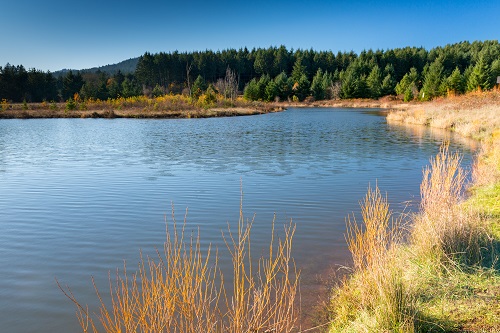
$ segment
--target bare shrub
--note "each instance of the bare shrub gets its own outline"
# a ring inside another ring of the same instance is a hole
[[[233,265],[233,272],[230,278],[232,289],[226,289],[226,281],[218,266],[218,254],[213,255],[210,247],[202,252],[199,232],[187,238],[185,234],[186,221],[179,229],[173,216],[173,227],[167,229],[163,252],[157,251],[157,258],[141,257],[138,270],[132,274],[128,273],[125,265],[122,273],[117,271],[115,279],[109,278],[109,287],[110,305],[105,301],[95,283],[94,287],[100,302],[99,314],[91,313],[87,306],[81,305],[69,288],[61,288],[66,296],[76,305],[79,323],[84,332],[265,332],[291,332],[295,325],[297,318],[295,297],[298,289],[299,273],[296,269],[291,254],[292,242],[295,226],[291,223],[285,227],[285,235],[282,240],[275,237],[273,221],[272,237],[267,257],[261,257],[256,266],[251,255],[250,235],[253,222],[245,219],[241,210],[236,234],[228,227],[228,232],[224,237]]]
[[[234,100],[236,99],[238,90],[238,81],[236,73],[227,66],[225,78],[217,80],[215,86],[218,92],[227,99]]]

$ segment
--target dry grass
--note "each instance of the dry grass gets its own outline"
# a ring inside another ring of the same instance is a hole
[[[354,267],[353,275],[343,282],[332,299],[332,309],[333,313],[331,331],[376,332],[388,331],[395,332],[412,332],[414,327],[415,307],[413,294],[408,291],[403,279],[403,272],[394,251],[403,238],[401,219],[394,219],[388,205],[387,198],[381,195],[380,191],[377,186],[374,190],[369,188],[366,197],[361,204],[362,224],[358,224],[354,218],[349,218],[347,222],[347,243],[353,257]]]
[[[257,265],[252,258],[250,238],[253,221],[245,220],[241,211],[236,234],[228,226],[228,233],[224,237],[233,265],[232,276],[223,276],[218,266],[218,254],[213,254],[209,247],[205,252],[201,249],[199,233],[186,239],[184,224],[180,229],[174,221],[172,231],[168,227],[163,252],[157,251],[157,258],[141,258],[138,271],[132,274],[128,273],[125,266],[121,273],[117,271],[115,279],[109,278],[109,294],[110,302],[105,301],[94,282],[95,291],[100,301],[99,313],[92,313],[87,306],[80,304],[69,288],[61,288],[65,294],[77,306],[77,316],[84,332],[261,332],[290,332],[295,328],[297,317],[296,295],[298,289],[299,273],[296,269],[291,255],[292,241],[295,229],[293,223],[285,226],[283,239],[275,239],[274,226],[267,256],[261,257]]]
[[[490,185],[493,185],[500,181],[500,129],[493,132],[492,139],[488,142],[483,142],[478,158],[475,159],[472,171],[472,176],[474,187],[478,187]]]
[[[30,103],[26,106],[22,104],[10,104],[3,102],[0,111],[0,118],[118,118],[122,117],[127,118],[198,118],[260,114],[269,112],[283,110],[279,107],[259,102],[248,102],[241,98],[230,100],[226,99],[219,95],[215,96],[209,103],[202,103],[187,96],[181,95],[168,95],[152,98],[141,96],[103,100],[93,99],[82,100],[76,93],[74,98],[71,102],[71,109],[68,108],[68,103]]]
[[[361,206],[363,221],[361,227],[353,220],[348,220],[347,233],[347,242],[353,256],[354,268],[352,276],[345,280],[334,291],[331,301],[331,332],[426,332],[431,331],[456,332],[463,328],[485,328],[500,327],[500,319],[495,320],[500,300],[491,298],[491,292],[485,293],[487,289],[498,290],[498,271],[494,268],[498,261],[498,239],[494,238],[489,223],[479,213],[463,203],[467,175],[460,166],[461,155],[449,152],[448,145],[444,144],[435,158],[431,159],[429,168],[424,169],[421,187],[421,204],[419,213],[411,216],[411,227],[405,243],[401,220],[389,224],[391,214],[386,199],[381,196],[379,189],[369,190]],[[476,163],[476,168],[490,164]]]
[[[393,245],[399,241],[399,236],[397,222],[394,226],[394,220],[390,218],[392,213],[389,209],[389,205],[386,197],[383,197],[378,187],[373,190],[369,187],[363,202],[360,204],[363,223],[359,225],[354,217],[347,219],[347,234],[346,238],[348,247],[352,255],[354,264],[354,270],[359,271],[371,268],[378,265],[386,259],[388,251]]]
[[[428,102],[405,105],[398,106],[399,111],[392,111],[387,118],[389,122],[400,122],[408,124],[426,125],[432,127],[446,129],[454,131],[465,137],[470,137],[476,139],[481,139],[490,138],[496,129],[500,129],[500,90],[496,89],[491,91],[483,92],[473,92],[465,95],[453,96],[446,98],[441,98]]]
[[[463,260],[469,264],[478,264],[481,258],[480,251],[484,234],[481,219],[475,214],[460,206],[465,188],[466,174],[460,165],[462,157],[457,153],[449,153],[448,144],[444,144],[435,158],[431,159],[431,166],[425,169],[421,189],[421,203],[420,212],[415,218],[413,229],[411,234],[413,247],[419,252],[419,256],[433,255],[441,260]]]

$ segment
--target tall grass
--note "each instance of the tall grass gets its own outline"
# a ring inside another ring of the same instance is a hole
[[[457,276],[470,268],[479,267],[483,260],[484,249],[488,246],[488,232],[483,220],[479,215],[466,208],[463,204],[467,175],[460,165],[462,159],[459,153],[450,153],[448,144],[443,144],[435,158],[431,159],[430,166],[424,169],[421,187],[421,201],[419,213],[408,215],[407,221],[392,218],[387,199],[381,195],[378,188],[370,189],[361,205],[362,224],[349,218],[347,224],[347,243],[353,257],[353,273],[348,279],[344,280],[334,292],[331,302],[332,323],[330,332],[403,332],[426,331],[431,328],[439,327],[439,323],[431,325],[432,319],[427,318],[425,305],[428,299],[433,299],[438,292],[447,293],[442,287],[433,289],[432,285],[443,278]],[[403,228],[407,223],[411,224],[411,228]]]
[[[431,159],[430,167],[425,168],[421,188],[421,198],[420,213],[416,215],[412,232],[412,244],[420,257],[432,256],[440,262],[449,261],[456,261],[468,264],[477,264],[481,259],[481,248],[484,243],[485,231],[479,216],[461,206],[465,189],[467,174],[460,165],[462,158],[458,153],[450,153],[448,144],[443,144],[435,158]]]
[[[374,331],[409,332],[413,331],[414,305],[414,298],[412,293],[408,292],[404,283],[402,269],[394,252],[403,239],[402,219],[392,217],[387,198],[383,196],[378,188],[373,189],[369,188],[364,200],[360,203],[363,222],[359,224],[355,218],[348,218],[346,239],[353,258],[354,267],[352,277],[343,281],[332,300],[333,317],[331,331]]]
[[[82,305],[69,288],[61,288],[65,294],[77,306],[77,315],[80,325],[84,332],[258,332],[290,332],[295,328],[298,314],[296,298],[299,280],[299,275],[291,255],[292,243],[295,227],[291,222],[284,227],[284,238],[276,238],[273,221],[272,235],[267,256],[262,256],[257,263],[253,260],[250,238],[253,221],[245,219],[241,209],[236,233],[228,225],[228,231],[223,235],[233,266],[233,271],[227,276],[223,275],[219,266],[219,255],[210,248],[202,250],[199,233],[187,237],[185,231],[186,220],[181,228],[176,224],[174,215],[172,226],[167,228],[163,251],[157,251],[157,256],[144,258],[142,254],[138,270],[130,275],[125,265],[122,272],[117,271],[115,279],[109,278],[109,297],[110,301],[106,301],[96,284],[94,286],[100,305],[99,313],[92,313],[87,306]]]

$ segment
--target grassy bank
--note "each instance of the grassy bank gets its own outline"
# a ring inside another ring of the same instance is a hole
[[[499,133],[500,110],[497,92],[480,93],[406,106],[404,111],[397,111],[388,117],[389,121],[421,124],[454,130],[463,135],[483,140],[483,148],[474,165],[471,184],[466,184],[466,173],[460,166],[461,156],[448,150],[446,144],[424,172],[421,188],[421,205],[418,213],[402,217],[393,217],[385,199],[378,189],[370,190],[362,204],[363,222],[348,221],[347,241],[355,262],[351,275],[334,289],[329,310],[331,323],[330,332],[500,332],[500,326],[500,140]],[[464,188],[469,189],[464,196]]]
[[[500,90],[496,89],[488,92],[475,92],[462,95],[436,99],[431,102],[400,104],[391,106],[399,110],[390,113],[387,118],[389,122],[397,122],[409,124],[424,125],[432,127],[450,130],[458,133],[463,136],[481,140],[488,140],[495,136],[500,136]]]
[[[239,98],[232,100],[226,99],[219,95],[208,96],[202,95],[196,98],[180,95],[168,95],[150,98],[143,96],[125,98],[109,99],[104,101],[91,99],[82,101],[77,94],[75,97],[64,103],[58,103],[52,102],[11,104],[4,100],[1,104],[0,113],[0,118],[7,119],[18,118],[22,119],[33,118],[198,118],[252,115],[283,110],[278,106],[259,102],[249,102]]]

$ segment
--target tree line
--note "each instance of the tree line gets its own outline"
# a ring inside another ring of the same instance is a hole
[[[425,100],[451,93],[459,94],[479,89],[486,90],[493,88],[500,73],[500,45],[497,40],[487,41],[463,42],[434,48],[429,51],[421,47],[409,47],[384,50],[365,50],[360,53],[305,50],[289,50],[285,46],[253,49],[231,49],[220,51],[177,52],[152,54],[147,52],[139,58],[135,72],[125,75],[119,72],[112,75],[101,71],[92,73],[70,72],[57,78],[51,73],[8,64],[0,69],[0,98],[16,102],[26,101],[31,102],[66,100],[76,93],[82,98],[103,99],[141,95],[155,96],[168,93],[182,93],[196,96],[210,89],[232,98],[242,92],[246,99],[267,101],[342,98],[377,98],[388,95],[397,95],[406,100],[418,99]]]

